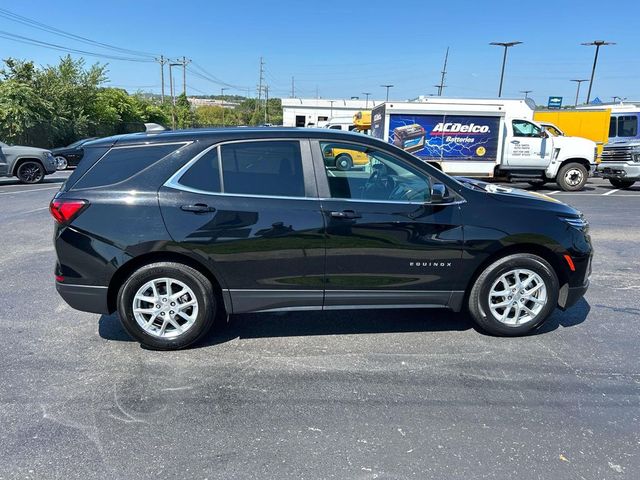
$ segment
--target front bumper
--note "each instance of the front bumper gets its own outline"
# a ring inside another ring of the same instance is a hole
[[[640,180],[640,163],[614,162],[603,162],[597,166],[597,171],[602,177],[607,179],[611,178],[616,179]]]
[[[92,286],[68,284],[56,282],[56,290],[69,306],[75,309],[87,312],[105,314],[109,314],[108,301],[108,287],[104,286]]]

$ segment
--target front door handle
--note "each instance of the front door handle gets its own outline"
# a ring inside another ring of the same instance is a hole
[[[184,211],[196,213],[206,213],[215,212],[216,209],[205,204],[198,203],[196,204],[183,205],[179,208]]]
[[[512,140],[511,143],[514,144],[518,144],[521,142],[517,140]]]
[[[356,212],[352,210],[345,210],[341,211],[331,211],[329,215],[333,218],[340,219],[352,219],[361,218],[361,215]]]

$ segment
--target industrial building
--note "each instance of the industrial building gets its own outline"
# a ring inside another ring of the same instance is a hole
[[[372,100],[352,99],[348,100],[340,99],[318,99],[288,98],[282,99],[283,119],[283,126],[293,126],[298,127],[317,126],[318,123],[325,122],[332,118],[345,117],[351,117],[360,110],[369,110],[383,102],[379,100]]]

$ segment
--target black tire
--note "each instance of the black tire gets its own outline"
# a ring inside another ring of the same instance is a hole
[[[339,155],[336,158],[336,168],[339,170],[344,171],[349,170],[351,169],[353,165],[353,161],[350,155],[344,153]]]
[[[531,187],[536,188],[540,188],[546,184],[547,182],[548,181],[544,180],[540,179],[542,180],[532,180],[527,182]]]
[[[578,191],[583,189],[588,179],[589,173],[586,167],[580,163],[573,162],[562,166],[558,172],[556,180],[560,188],[564,191]]]
[[[124,283],[118,292],[117,305],[119,316],[124,329],[135,339],[146,347],[157,350],[174,350],[184,348],[194,343],[204,336],[212,326],[216,317],[217,305],[216,298],[212,284],[202,273],[186,265],[172,262],[159,262],[144,266],[134,272]],[[146,332],[136,320],[133,312],[134,298],[139,289],[148,282],[152,280],[167,277],[182,282],[193,291],[198,308],[194,323],[184,332],[174,337],[164,338]]]
[[[559,283],[556,273],[547,261],[535,255],[522,253],[511,255],[498,259],[486,268],[475,281],[468,298],[468,309],[475,323],[483,330],[491,334],[502,336],[517,336],[525,334],[533,330],[543,323],[554,310],[558,302],[559,288]],[[547,300],[540,311],[532,318],[523,323],[516,325],[507,325],[496,318],[491,312],[489,305],[491,287],[504,274],[515,269],[527,269],[537,274],[542,280],[546,289]]]
[[[27,160],[19,165],[16,171],[16,176],[21,183],[28,184],[35,184],[39,183],[43,181],[45,176],[45,172],[44,168],[41,163],[35,160]]]
[[[629,188],[634,185],[635,181],[631,180],[618,179],[610,178],[609,181],[614,188],[621,189],[625,189]]]

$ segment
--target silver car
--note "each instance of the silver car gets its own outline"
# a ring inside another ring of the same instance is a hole
[[[0,176],[16,176],[23,183],[32,184],[41,182],[47,174],[55,173],[57,167],[55,159],[49,150],[26,146],[10,145],[0,142]]]

